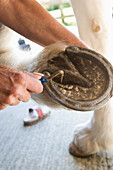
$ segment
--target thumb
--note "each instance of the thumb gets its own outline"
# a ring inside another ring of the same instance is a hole
[[[31,74],[33,73],[26,73],[26,89],[33,93],[41,93],[43,90],[43,86],[40,80],[39,80],[42,76]]]

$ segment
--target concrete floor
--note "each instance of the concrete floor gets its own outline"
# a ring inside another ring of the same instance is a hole
[[[79,123],[85,122],[92,116],[92,112],[83,112],[69,111],[62,109],[57,110],[53,108],[49,117],[33,126],[25,127],[23,125],[23,120],[28,111],[29,107],[36,105],[36,103],[32,100],[28,101],[30,102],[25,103],[21,103],[17,106],[9,107],[4,110],[0,111],[0,170],[113,170],[113,156],[106,152],[100,153],[86,159],[76,158],[69,154],[68,149],[69,145],[72,140],[74,127]]]

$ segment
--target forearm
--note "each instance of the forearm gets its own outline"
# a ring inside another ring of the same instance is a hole
[[[45,46],[59,41],[63,41],[67,44],[72,45],[76,45],[85,46],[78,38],[64,27],[51,16],[41,5],[34,0],[8,0],[10,1],[4,0],[0,0],[0,21],[4,24],[6,25],[20,34],[33,41],[43,46]]]

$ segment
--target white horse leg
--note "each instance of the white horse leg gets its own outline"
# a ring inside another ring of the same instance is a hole
[[[80,38],[88,44],[91,48],[100,53],[104,55],[107,59],[111,59],[107,56],[110,56],[111,52],[111,38],[110,40],[111,34],[111,29],[112,7],[110,3],[110,0],[94,0],[96,1],[90,0],[85,1],[83,0],[71,0],[73,9],[74,10],[78,25],[79,32],[80,34]],[[77,156],[84,157],[85,157],[100,151],[101,150],[108,150],[112,148],[113,146],[113,99],[111,99],[106,105],[99,109],[94,112],[92,119],[84,124],[78,125],[75,129],[73,142],[70,145],[70,153]]]
[[[32,50],[30,52],[28,51],[20,50],[18,42],[19,36],[18,34],[4,25],[0,23],[0,64],[7,65],[14,68],[22,70],[25,69],[27,69],[28,65],[32,63],[37,56],[35,53],[35,56]]]

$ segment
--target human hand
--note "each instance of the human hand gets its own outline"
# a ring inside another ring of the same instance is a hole
[[[16,105],[20,103],[20,101],[27,102],[31,97],[30,92],[33,93],[41,93],[43,91],[43,87],[39,79],[43,76],[42,75],[41,73],[29,73],[25,71],[22,71],[14,69],[4,65],[0,65],[0,110],[4,109],[9,105]]]

